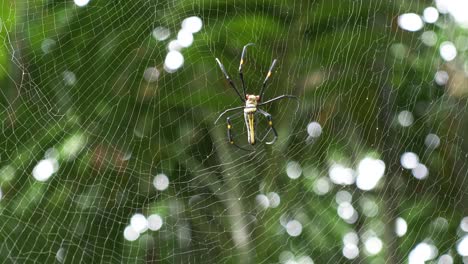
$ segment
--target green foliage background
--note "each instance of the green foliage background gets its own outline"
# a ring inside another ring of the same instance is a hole
[[[350,262],[342,254],[342,235],[354,229],[359,235],[370,229],[375,230],[384,243],[383,249],[377,256],[366,256],[361,242],[361,254],[353,263],[403,263],[416,244],[430,239],[441,253],[451,253],[457,264],[462,260],[454,248],[461,235],[458,224],[468,214],[467,150],[466,76],[467,53],[459,52],[456,62],[446,63],[439,57],[437,47],[442,41],[468,34],[445,15],[436,25],[425,27],[435,31],[440,39],[435,47],[424,46],[419,39],[420,33],[409,33],[398,28],[396,20],[399,14],[410,11],[420,13],[431,1],[257,0],[253,1],[199,0],[160,1],[152,0],[113,1],[93,0],[84,8],[76,7],[72,1],[36,0],[2,1],[1,6],[0,84],[1,94],[0,186],[3,194],[0,204],[0,258],[5,263],[51,263],[57,261],[57,250],[64,248],[63,263],[276,263],[281,252],[288,250],[297,256],[308,255],[317,263]],[[226,145],[224,125],[213,126],[213,121],[224,108],[238,106],[238,100],[224,81],[213,59],[219,57],[234,78],[242,45],[256,43],[249,51],[246,71],[248,87],[258,87],[273,58],[278,58],[280,63],[267,93],[269,97],[286,93],[300,96],[300,110],[294,115],[295,104],[287,101],[269,107],[276,121],[281,140],[273,146],[258,146],[258,151],[250,155]],[[314,181],[327,174],[332,160],[355,168],[361,159],[369,155],[383,160],[386,165],[385,175],[375,190],[364,192],[353,186],[335,186],[327,195],[319,196],[313,192]],[[195,15],[204,21],[202,32],[196,34],[194,44],[183,51],[185,63],[182,69],[171,74],[162,71],[168,42],[158,42],[151,35],[153,28],[162,25],[177,33],[183,19]],[[146,233],[135,242],[125,241],[123,232],[131,216],[138,212],[148,215],[156,212],[164,218],[164,227],[159,231]],[[52,146],[58,152],[59,171],[46,182],[38,182],[31,175],[33,168]],[[343,188],[353,194],[353,203],[360,216],[356,224],[347,224],[336,213],[335,193]],[[407,151],[416,152],[429,169],[429,177],[422,181],[413,178],[410,172],[401,168],[400,155]],[[279,219],[285,213],[300,219],[304,229],[300,237],[290,237],[283,231]],[[282,198],[279,208],[262,211],[255,205],[255,195],[276,191]],[[315,120],[322,124],[324,134],[312,144],[306,144],[307,124]],[[375,217],[367,217],[360,212],[359,202],[362,198],[374,200],[380,209]],[[433,81],[437,69],[445,69],[452,76],[463,76],[443,88]],[[172,181],[167,191],[157,192],[152,185],[153,176],[165,172]],[[288,179],[284,170],[290,160],[300,162],[304,174],[297,180]],[[395,118],[402,109],[412,111],[416,121],[408,128],[401,127]],[[162,70],[157,83],[145,83],[143,72],[152,65]],[[408,233],[399,239],[394,232],[394,220],[402,216],[408,223]],[[442,140],[436,151],[424,148],[424,137],[435,132]],[[67,70],[77,76],[76,85],[65,85],[62,75]],[[50,53],[44,54],[42,48],[44,38],[56,41]],[[190,242],[184,242],[178,234],[182,228],[191,235]],[[444,218],[447,224],[437,224]]]

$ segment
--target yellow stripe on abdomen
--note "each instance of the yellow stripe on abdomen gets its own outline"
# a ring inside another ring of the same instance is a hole
[[[249,133],[250,144],[253,145],[255,144],[255,128],[254,123],[255,120],[254,113],[248,113],[248,117]]]

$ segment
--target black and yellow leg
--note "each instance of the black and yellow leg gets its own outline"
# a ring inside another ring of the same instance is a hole
[[[227,132],[228,140],[231,145],[234,145],[234,141],[232,131],[231,132],[232,128],[232,123],[229,116],[228,118],[227,116]]]
[[[266,142],[266,144],[272,144],[277,140],[278,136],[278,134],[275,128],[274,127],[272,118],[271,114],[268,113],[260,109],[257,109],[257,111],[264,115],[267,119],[268,124],[269,128],[267,132],[264,137],[263,137],[261,141],[265,140],[269,133],[272,132],[274,136],[273,140],[269,142]]]
[[[259,95],[260,95],[260,99],[263,101],[265,89],[267,85],[269,79],[272,74],[272,73],[277,61],[278,60],[274,59],[270,67],[266,77],[263,83],[262,88]]]
[[[243,48],[240,61],[239,68],[239,74],[242,85],[242,89],[243,89],[244,96],[246,96],[246,88],[243,75],[243,66],[245,62],[245,57],[248,45],[249,46],[255,45],[252,43],[250,43],[246,45]]]
[[[215,59],[224,75],[226,80],[227,80],[230,85],[235,91],[239,97],[242,102],[245,102],[245,95],[246,94],[242,95],[241,94],[235,85],[235,84],[231,78],[229,76],[224,66],[217,57],[216,59]]]
[[[229,144],[230,144],[236,147],[245,151],[253,151],[248,149],[247,149],[240,146],[236,144],[235,140],[234,142],[234,137],[233,130],[232,132],[233,126],[231,120],[232,115],[231,117],[227,117],[226,122],[227,120],[227,135]]]

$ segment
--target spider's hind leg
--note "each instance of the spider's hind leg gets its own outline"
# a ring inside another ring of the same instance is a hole
[[[231,121],[231,119],[233,116],[226,118],[227,126],[227,135],[229,144],[230,144],[242,150],[247,151],[253,151],[248,149],[247,149],[240,146],[235,143],[237,142],[235,142],[232,130],[233,129],[233,125]]]
[[[228,116],[226,120],[227,122],[227,132],[228,140],[230,144],[234,145],[234,141],[232,131],[232,126],[233,128],[232,124],[230,116],[229,118]]]
[[[269,128],[268,129],[265,135],[260,141],[263,142],[269,134],[271,130],[274,136],[273,140],[265,143],[266,144],[272,144],[277,140],[278,136],[278,134],[275,128],[274,127],[272,117],[269,113],[260,109],[258,109],[256,110],[267,118]]]

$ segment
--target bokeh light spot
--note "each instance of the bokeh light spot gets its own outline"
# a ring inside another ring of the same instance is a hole
[[[398,217],[395,222],[395,232],[397,235],[397,236],[401,237],[405,235],[407,231],[407,223],[403,218],[399,217]]]
[[[358,245],[359,241],[359,238],[357,233],[355,232],[347,232],[343,237],[343,243],[346,245],[350,244],[354,245]]]
[[[82,7],[87,5],[90,1],[91,0],[74,0],[74,2],[77,6]]]
[[[368,191],[374,189],[377,185],[379,181],[383,176],[385,171],[385,164],[382,160],[370,158],[371,157],[367,157],[360,161],[358,168],[358,174],[356,182],[357,187],[362,190]]]
[[[445,255],[441,255],[438,260],[437,264],[453,264],[454,261],[452,256],[447,254],[443,254]]]
[[[448,62],[454,60],[457,55],[457,50],[455,46],[452,42],[448,41],[443,41],[445,42],[442,42],[439,49],[440,55],[444,60]]]
[[[148,224],[145,216],[137,213],[132,216],[130,220],[130,224],[133,229],[134,230],[139,233],[142,233],[147,230],[148,226]]]
[[[191,46],[194,40],[192,33],[186,30],[180,30],[178,33],[177,40],[178,44],[184,48]]]
[[[343,185],[350,185],[354,183],[356,179],[355,172],[350,168],[344,167],[343,165],[335,163],[330,166],[329,172],[329,176],[331,181],[336,184]]]
[[[278,193],[274,192],[271,192],[267,194],[267,196],[269,201],[269,205],[271,208],[275,208],[279,206],[280,204],[281,199]]]
[[[166,70],[166,71],[171,73],[174,72],[181,67],[184,63],[184,58],[182,54],[178,51],[174,50],[170,50],[172,51],[169,51],[166,57],[164,65]]]
[[[419,163],[419,158],[415,153],[411,152],[406,152],[401,156],[400,160],[402,167],[404,167],[406,169],[412,169],[416,167]]]
[[[260,194],[255,197],[256,202],[257,206],[261,209],[265,209],[269,207],[270,205],[269,200],[267,196],[263,194]]]
[[[438,20],[439,16],[439,13],[437,9],[433,7],[428,7],[424,9],[423,14],[423,18],[426,23],[434,23]]]
[[[46,159],[39,161],[37,165],[33,168],[32,174],[35,179],[42,182],[47,181],[58,169],[58,164],[57,160],[53,159]]]
[[[56,259],[59,263],[63,263],[65,259],[65,256],[66,252],[65,248],[61,247],[57,252],[56,255]]]
[[[461,256],[466,257],[468,256],[468,235],[465,235],[460,241],[457,245],[457,251]]]
[[[412,169],[412,175],[417,179],[421,180],[427,178],[427,177],[429,173],[428,169],[425,165],[420,163],[416,167]]]
[[[156,175],[154,179],[153,180],[153,184],[156,189],[160,191],[163,191],[167,189],[169,185],[169,179],[166,175],[161,173],[161,174]]]
[[[310,122],[307,127],[307,131],[310,137],[315,138],[319,137],[321,135],[322,131],[322,129],[321,125],[317,122]]]
[[[63,74],[63,79],[66,85],[71,86],[75,85],[77,80],[76,76],[73,72],[69,71],[64,71]]]
[[[358,257],[359,255],[359,249],[356,245],[350,244],[346,244],[343,248],[342,252],[343,256],[347,258],[348,259],[354,259]]]
[[[137,240],[139,236],[139,232],[135,231],[132,226],[127,226],[124,230],[124,238],[129,241],[133,241]]]
[[[296,261],[297,264],[314,264],[314,262],[310,256],[301,256],[297,258]]]
[[[445,71],[437,71],[434,77],[435,82],[439,85],[442,86],[446,85],[449,79],[449,76],[447,72]]]
[[[426,31],[421,35],[421,39],[424,44],[431,47],[437,44],[437,38],[438,40],[437,34],[433,31]]]
[[[161,41],[166,40],[170,35],[170,30],[168,28],[164,27],[157,27],[153,30],[152,35],[156,40]]]
[[[408,127],[412,125],[414,120],[413,114],[411,112],[404,110],[405,111],[401,111],[398,115],[398,120],[400,125],[404,127]]]
[[[461,230],[465,232],[468,232],[468,216],[466,217],[465,217],[461,220],[460,225]]]
[[[414,264],[425,263],[425,262],[435,258],[437,256],[438,252],[437,248],[434,245],[426,243],[427,242],[422,242],[417,245],[410,253],[408,259],[410,264]]]
[[[373,236],[371,236],[364,242],[365,248],[369,255],[375,255],[379,253],[382,249],[383,245],[382,241],[377,237]]]
[[[302,232],[302,225],[299,221],[295,220],[290,220],[286,225],[286,230],[289,235],[295,237],[299,236]]]
[[[42,43],[41,44],[41,49],[45,55],[51,52],[55,46],[56,45],[56,41],[52,39],[44,39]]]
[[[335,196],[335,200],[337,204],[342,204],[340,203],[346,202],[351,203],[352,199],[352,194],[347,191],[341,190],[337,192]]]
[[[159,79],[160,73],[157,69],[158,68],[152,67],[150,67],[145,70],[143,75],[145,80],[150,83],[157,81]]]
[[[398,17],[398,25],[403,29],[408,31],[413,32],[417,31],[423,28],[424,24],[420,16],[414,13],[405,13],[407,14],[403,14]]]
[[[350,219],[354,212],[354,209],[352,205],[348,202],[343,202],[345,203],[341,203],[338,207],[338,213],[341,218],[346,219]]]
[[[427,135],[424,142],[427,148],[430,149],[436,149],[440,144],[440,139],[436,134],[432,134],[432,133]]]
[[[300,177],[302,173],[302,169],[301,165],[297,162],[293,161],[291,161],[287,163],[286,172],[288,177],[292,179],[296,179]]]
[[[153,231],[157,231],[158,230],[162,227],[163,223],[163,220],[160,215],[156,214],[153,214],[149,216],[147,220],[148,226],[149,229]]]
[[[182,21],[182,29],[187,31],[191,33],[195,33],[200,31],[202,28],[203,24],[202,19],[196,16],[192,16],[187,18]]]
[[[331,188],[331,184],[327,177],[322,177],[318,179],[315,182],[313,189],[315,193],[319,195],[323,195],[329,192]]]

